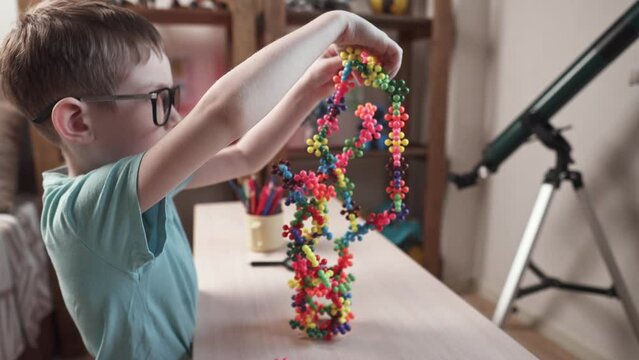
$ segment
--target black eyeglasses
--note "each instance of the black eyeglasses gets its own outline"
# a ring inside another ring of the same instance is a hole
[[[176,109],[180,104],[180,85],[169,88],[163,88],[144,94],[129,94],[117,95],[95,96],[75,97],[82,102],[108,102],[122,100],[150,100],[152,107],[153,121],[156,126],[164,126],[170,118],[171,110],[175,105]],[[37,117],[31,121],[35,123],[41,123],[47,120],[50,116],[52,109],[59,100],[51,105]],[[157,118],[160,113],[162,115],[161,119]]]

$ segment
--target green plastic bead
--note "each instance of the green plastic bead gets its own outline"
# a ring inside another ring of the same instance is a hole
[[[317,310],[317,309],[311,297],[307,295],[306,298],[306,300],[309,305],[313,310]]]

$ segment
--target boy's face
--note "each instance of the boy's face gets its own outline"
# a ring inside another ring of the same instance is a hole
[[[96,144],[99,148],[103,158],[107,162],[114,162],[124,157],[132,155],[148,150],[173,128],[181,119],[176,109],[172,108],[169,120],[162,126],[156,126],[153,120],[152,105],[150,100],[121,100],[114,102],[113,107],[104,107],[96,106],[91,108],[92,116],[96,120],[92,122]],[[163,88],[169,88],[173,86],[173,80],[169,60],[164,54],[161,58],[152,52],[148,62],[135,65],[117,89],[115,94],[145,94]],[[160,109],[157,115],[160,119],[164,116]]]

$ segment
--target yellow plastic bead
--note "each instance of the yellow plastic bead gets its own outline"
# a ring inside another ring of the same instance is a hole
[[[288,286],[292,289],[296,289],[300,287],[300,284],[298,280],[294,279],[290,279],[288,282]]]
[[[306,240],[310,240],[311,236],[311,235],[310,231],[306,228],[305,227],[302,231],[302,235]]]
[[[317,267],[318,266],[318,262],[315,255],[311,249],[308,245],[303,245],[302,247],[302,251],[305,253],[306,257],[311,263],[313,267]]]

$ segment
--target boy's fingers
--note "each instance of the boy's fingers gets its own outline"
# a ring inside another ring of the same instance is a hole
[[[346,29],[337,43],[342,47],[349,44],[354,44],[353,46],[366,48],[372,54],[379,58],[382,62],[385,70],[392,78],[396,75],[401,65],[403,52],[400,46],[384,32],[377,28],[366,20],[352,13],[346,13],[347,24]]]
[[[382,61],[384,65],[384,68],[391,78],[394,78],[397,74],[401,66],[403,55],[403,51],[397,44],[393,44],[388,47],[386,51],[382,56]]]
[[[338,56],[334,56],[329,58],[323,59],[322,68],[323,72],[331,73],[331,74],[335,75],[337,72],[342,66],[342,61],[340,57]]]
[[[336,45],[334,44],[332,44],[332,45],[328,47],[322,56],[324,58],[328,58],[339,55],[339,51],[340,51]]]
[[[312,71],[311,78],[315,81],[321,82],[322,84],[326,82],[332,82],[332,77],[338,72],[342,65],[342,62],[339,56],[334,56],[329,58],[322,58],[318,59],[314,65],[310,70]]]

